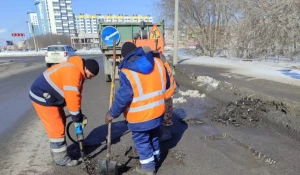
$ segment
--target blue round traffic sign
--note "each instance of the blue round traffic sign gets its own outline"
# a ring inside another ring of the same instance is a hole
[[[103,41],[105,45],[109,46],[113,46],[113,40],[116,39],[116,45],[120,40],[120,36],[119,32],[115,27],[111,26],[106,26],[106,27],[102,29],[101,34],[102,41]]]

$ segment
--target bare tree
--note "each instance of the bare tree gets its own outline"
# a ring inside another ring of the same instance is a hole
[[[186,30],[189,37],[194,39],[198,44],[203,54],[206,55],[212,56],[218,51],[225,48],[228,42],[230,43],[228,39],[230,25],[236,22],[236,15],[239,9],[239,4],[236,3],[230,0],[181,0],[179,6],[179,14],[180,24],[179,26],[181,30]],[[174,15],[174,0],[162,0],[158,5],[161,11],[164,15],[168,21],[173,21]]]
[[[298,47],[299,43],[300,7],[300,1],[296,0],[267,0],[251,1],[249,0],[244,2],[244,19],[240,23],[240,33],[238,36],[238,40],[243,44],[243,50],[247,52],[246,55],[251,57],[264,56],[266,57],[271,56],[287,56],[292,57],[298,54],[299,50]],[[242,34],[241,36],[241,31],[247,31]]]
[[[225,51],[232,56],[253,58],[258,57],[278,56],[293,57],[299,55],[300,29],[299,31],[300,21],[300,0],[181,0],[179,6],[179,16],[180,24],[179,26],[181,31],[186,31],[188,36],[196,41],[203,54],[211,56],[221,51]],[[167,22],[167,25],[173,26],[174,10],[174,0],[162,0],[157,4],[160,12]]]

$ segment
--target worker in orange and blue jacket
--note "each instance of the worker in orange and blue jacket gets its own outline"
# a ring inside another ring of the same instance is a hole
[[[81,95],[83,88],[83,84],[86,79],[91,79],[97,75],[99,71],[99,66],[97,61],[93,59],[84,60],[79,56],[74,56],[69,58],[67,62],[63,62],[55,65],[49,68],[34,81],[29,92],[29,96],[36,111],[43,124],[49,138],[50,144],[50,152],[56,164],[63,166],[75,166],[79,164],[79,160],[74,160],[68,155],[65,134],[66,116],[63,109],[66,105],[73,121],[78,123],[82,122],[83,118],[86,117],[82,114],[81,107],[81,101],[82,97]]]
[[[169,77],[162,61],[158,58],[154,58],[151,53],[145,53],[142,47],[136,47],[132,42],[127,42],[123,44],[121,51],[124,58],[118,67],[120,71],[119,78],[120,86],[117,92],[112,106],[106,115],[106,123],[110,122],[115,118],[119,117],[124,112],[125,117],[128,122],[128,127],[132,132],[132,137],[140,160],[141,166],[136,168],[136,172],[143,174],[156,174],[156,162],[160,160],[160,145],[159,141],[160,131],[160,126],[163,120],[165,108],[165,95],[166,89],[168,89],[170,85]]]

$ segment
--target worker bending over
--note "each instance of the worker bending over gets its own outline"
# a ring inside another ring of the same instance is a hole
[[[56,164],[63,166],[75,166],[79,164],[79,161],[73,159],[68,155],[65,134],[66,116],[63,109],[66,105],[73,121],[80,123],[84,117],[81,110],[81,103],[83,86],[85,79],[91,79],[97,75],[99,71],[99,66],[96,60],[90,59],[85,60],[78,56],[72,56],[68,61],[57,64],[49,68],[34,81],[29,92],[29,96],[36,111],[43,124],[49,138],[50,144],[50,152]]]

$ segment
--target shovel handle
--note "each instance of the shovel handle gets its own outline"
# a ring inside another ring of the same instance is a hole
[[[113,64],[112,77],[110,93],[110,97],[109,108],[110,109],[112,105],[114,96],[115,79],[116,57],[116,40],[114,37],[113,44]],[[110,160],[111,150],[111,121],[108,125],[108,136],[107,140],[108,140],[107,147],[108,151],[107,154],[107,158],[108,162]]]

